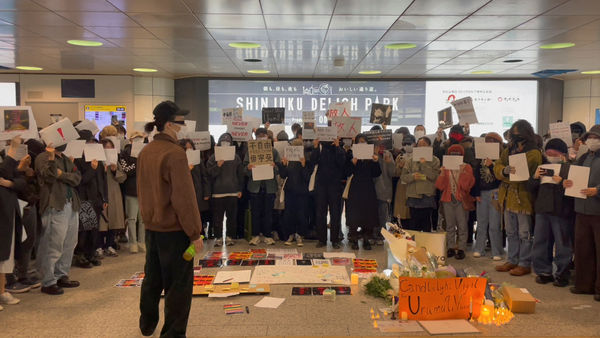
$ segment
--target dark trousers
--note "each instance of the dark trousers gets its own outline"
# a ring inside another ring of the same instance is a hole
[[[303,237],[306,236],[308,229],[307,204],[308,196],[307,194],[291,192],[292,191],[285,191],[285,203],[286,207],[284,212],[285,224],[286,225],[285,232],[285,236],[287,237],[296,233]]]
[[[159,304],[162,291],[165,291],[165,301],[164,312],[165,318],[160,337],[185,337],[191,304],[193,287],[193,261],[187,261],[182,258],[183,254],[190,244],[190,239],[183,231],[171,232],[158,232],[146,230],[146,261],[144,270],[145,274],[141,289],[140,304],[140,316],[139,325],[142,333],[148,334],[154,331],[159,320]]]
[[[586,215],[577,213],[575,225],[575,245],[574,249],[575,259],[575,287],[581,291],[600,294],[600,216],[594,215]]]
[[[411,222],[413,223],[412,230],[415,230],[427,232],[431,232],[433,225],[433,216],[434,212],[437,212],[436,209],[430,208],[416,208],[410,207]]]
[[[238,197],[222,197],[220,198],[212,198],[212,213],[213,221],[212,223],[215,229],[215,234],[217,238],[221,238],[223,231],[223,220],[225,214],[227,219],[226,224],[226,235],[232,238],[236,238],[237,224],[237,219]]]
[[[37,235],[37,209],[34,204],[24,208],[22,220],[23,227],[27,235],[27,239],[21,243],[19,255],[15,260],[15,271],[17,279],[23,279],[28,277],[28,271],[30,263],[32,251],[33,250]]]
[[[306,208],[308,220],[307,230],[306,234],[308,235],[311,231],[312,232],[316,231],[316,200],[315,193],[313,192],[309,192],[307,196],[307,210]]]
[[[96,244],[98,241],[98,229],[86,231],[79,231],[78,236],[78,242],[75,250],[75,254],[82,255],[87,259],[91,259],[95,256]]]
[[[242,191],[242,197],[238,199],[237,218],[237,225],[236,238],[244,238],[245,236],[246,214],[249,207],[249,194],[247,190]]]
[[[266,237],[272,237],[272,222],[275,194],[270,194],[262,191],[258,193],[250,193],[250,204],[252,216],[252,236],[258,236],[261,232]]]
[[[327,212],[329,209],[330,219],[330,237],[332,242],[338,242],[340,235],[341,225],[342,187],[341,183],[334,182],[326,185],[318,185],[315,187],[316,193],[316,215],[317,237],[319,242],[326,243],[327,241]]]
[[[104,249],[108,249],[108,247],[111,247],[116,250],[116,245],[115,238],[117,231],[118,230],[109,230],[107,231],[100,231],[98,237],[98,243],[97,247],[100,248]]]

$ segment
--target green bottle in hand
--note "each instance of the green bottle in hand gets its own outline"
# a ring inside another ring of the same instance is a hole
[[[187,261],[191,261],[194,257],[196,253],[195,247],[194,244],[191,244],[186,250],[183,255],[183,259]]]

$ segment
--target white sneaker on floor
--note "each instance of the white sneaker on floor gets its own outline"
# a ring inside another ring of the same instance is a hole
[[[97,256],[102,257],[104,256],[104,250],[102,248],[98,248],[97,250],[96,248],[96,252]]]
[[[266,245],[274,245],[275,243],[276,242],[272,239],[274,238],[266,237],[264,241]]]
[[[231,246],[235,245],[235,242],[231,237],[227,236],[225,242],[227,246]]]
[[[138,246],[140,252],[145,253],[146,251],[146,247],[144,243],[138,242],[137,246]]]
[[[129,249],[130,253],[135,254],[133,253],[138,253],[139,249],[137,243],[130,243],[129,245]]]
[[[291,246],[293,241],[294,241],[294,235],[290,235],[287,240],[284,244],[284,245],[289,246]]]
[[[113,248],[111,247],[107,247],[109,248],[105,250],[106,255],[109,256],[113,257],[117,257],[118,255],[117,251]]]
[[[480,253],[475,251],[475,253],[474,251],[472,255],[474,256],[473,257],[477,258],[481,257],[481,254]]]
[[[255,236],[249,241],[249,245],[253,245],[255,246],[259,244],[260,242],[260,238],[259,236]]]
[[[220,238],[215,241],[215,246],[222,246],[223,244],[223,238]]]
[[[298,234],[296,234],[296,239],[295,237],[297,244],[298,247],[302,247],[303,245],[303,241],[302,236],[301,236]]]
[[[19,299],[15,298],[12,294],[8,292],[4,292],[3,294],[0,294],[0,303],[3,304],[14,305],[19,303],[20,301]]]
[[[493,261],[501,261],[502,259],[502,257],[500,256],[494,256],[492,257]]]

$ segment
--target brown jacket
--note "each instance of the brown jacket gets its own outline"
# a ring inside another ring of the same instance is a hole
[[[70,190],[72,204],[71,207],[74,212],[78,212],[80,208],[80,202],[77,190],[81,180],[81,174],[73,162],[64,155],[56,155],[54,160],[49,160],[49,155],[46,151],[36,156],[35,165],[36,171],[40,185],[40,202],[39,211],[43,214],[48,208],[52,208],[58,211],[62,211],[67,202],[68,191]],[[62,175],[58,178],[58,169],[62,170]]]
[[[193,181],[191,176],[185,151],[178,145],[176,140],[163,133],[158,133],[154,138],[139,154],[137,162],[137,189],[140,212],[147,230],[159,232],[185,231],[192,241],[199,239],[201,235],[202,225],[195,194]]]

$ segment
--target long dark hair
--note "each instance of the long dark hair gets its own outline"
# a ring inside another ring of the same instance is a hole
[[[537,143],[535,137],[535,133],[531,124],[527,120],[521,119],[513,123],[510,129],[511,135],[515,129],[524,140],[522,143],[523,147],[522,151],[527,151],[533,149],[537,149]],[[511,139],[509,145],[511,152],[518,150],[519,144]]]

